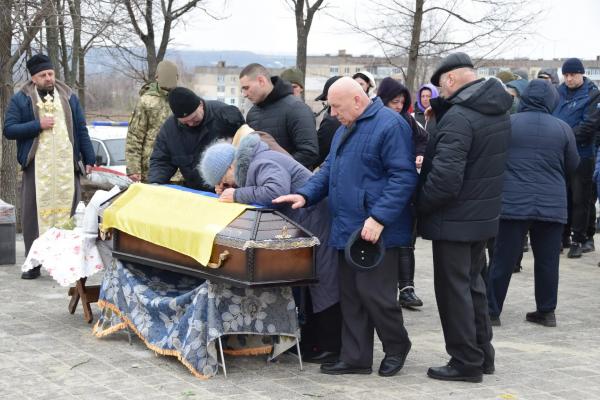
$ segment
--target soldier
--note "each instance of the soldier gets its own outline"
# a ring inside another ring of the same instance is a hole
[[[129,124],[126,145],[126,153],[127,173],[130,179],[136,182],[147,182],[150,156],[152,152],[157,134],[165,121],[172,113],[167,99],[170,90],[177,86],[178,76],[177,66],[172,62],[165,60],[157,65],[156,81],[145,85],[140,91],[141,96],[136,106]]]

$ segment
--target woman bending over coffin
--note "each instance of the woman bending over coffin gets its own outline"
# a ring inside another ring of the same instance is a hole
[[[251,204],[258,204],[273,208],[272,200],[284,194],[293,193],[305,184],[312,175],[310,171],[287,154],[270,149],[268,145],[260,139],[258,134],[253,133],[244,137],[237,148],[231,144],[223,142],[215,143],[204,152],[199,165],[200,172],[205,182],[213,186],[221,201]],[[319,238],[321,244],[316,251],[316,266],[319,283],[310,286],[306,296],[302,296],[299,307],[305,319],[301,325],[301,345],[304,361],[321,363],[336,361],[340,352],[341,320],[341,312],[339,306],[339,292],[337,276],[337,255],[336,250],[328,246],[330,223],[326,201],[312,207],[293,210],[287,205],[278,210],[307,229]]]

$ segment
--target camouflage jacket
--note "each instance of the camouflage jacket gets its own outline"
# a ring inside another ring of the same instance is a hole
[[[140,91],[141,96],[133,112],[129,125],[126,143],[126,152],[127,174],[140,174],[142,178],[142,182],[146,182],[149,165],[149,160],[153,150],[154,142],[159,131],[164,122],[172,113],[167,100],[168,92],[160,88],[156,82],[144,86]]]

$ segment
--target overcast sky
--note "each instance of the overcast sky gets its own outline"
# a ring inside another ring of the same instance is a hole
[[[295,23],[292,11],[285,0],[227,0],[223,8],[221,0],[211,0],[213,10],[227,17],[216,22],[198,12],[189,17],[185,24],[177,27],[173,35],[174,47],[203,50],[242,50],[270,54],[294,55],[296,47]],[[544,5],[546,13],[539,19],[535,35],[523,35],[503,56],[511,58],[517,57],[544,58],[576,57],[594,59],[600,55],[600,0],[545,0],[528,2],[537,6]],[[343,24],[328,16],[326,12],[351,19],[363,17],[369,10],[369,0],[325,0],[329,5],[328,10],[316,14],[309,37],[308,55],[335,54],[341,48],[354,55],[365,54],[382,54],[377,45],[364,36],[353,33]]]

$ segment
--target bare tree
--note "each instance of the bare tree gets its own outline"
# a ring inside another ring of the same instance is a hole
[[[531,3],[518,0],[374,0],[372,4],[373,15],[378,15],[377,21],[351,21],[334,16],[333,17],[344,22],[355,31],[365,34],[376,41],[386,55],[391,58],[398,56],[407,60],[406,68],[402,69],[406,84],[410,90],[414,90],[419,61],[427,58],[443,56],[449,52],[460,50],[473,52],[477,59],[492,56],[507,46],[516,35],[523,34],[530,30],[539,13]]]
[[[287,0],[294,11],[295,16],[297,39],[296,62],[296,66],[302,73],[304,80],[306,73],[307,45],[308,37],[311,27],[314,15],[317,11],[324,8],[323,4],[325,0],[316,0],[311,7],[309,0]],[[302,82],[303,87],[306,82]]]
[[[211,18],[218,19],[206,6],[207,0],[105,0],[117,7],[114,29],[106,31],[111,33],[104,35],[107,50],[114,53],[121,65],[125,67],[122,72],[135,79],[148,82],[154,79],[158,63],[164,59],[171,39],[171,31],[184,16],[195,10],[200,10]],[[140,49],[140,41],[144,48]]]
[[[3,13],[0,17],[0,121],[4,126],[4,115],[11,96],[14,92],[13,79],[14,67],[29,48],[32,41],[43,25],[44,20],[53,8],[52,0],[30,1],[3,0]],[[12,204],[17,204],[17,174],[16,145],[15,141],[6,139],[3,134],[1,143],[0,186],[0,198]]]

